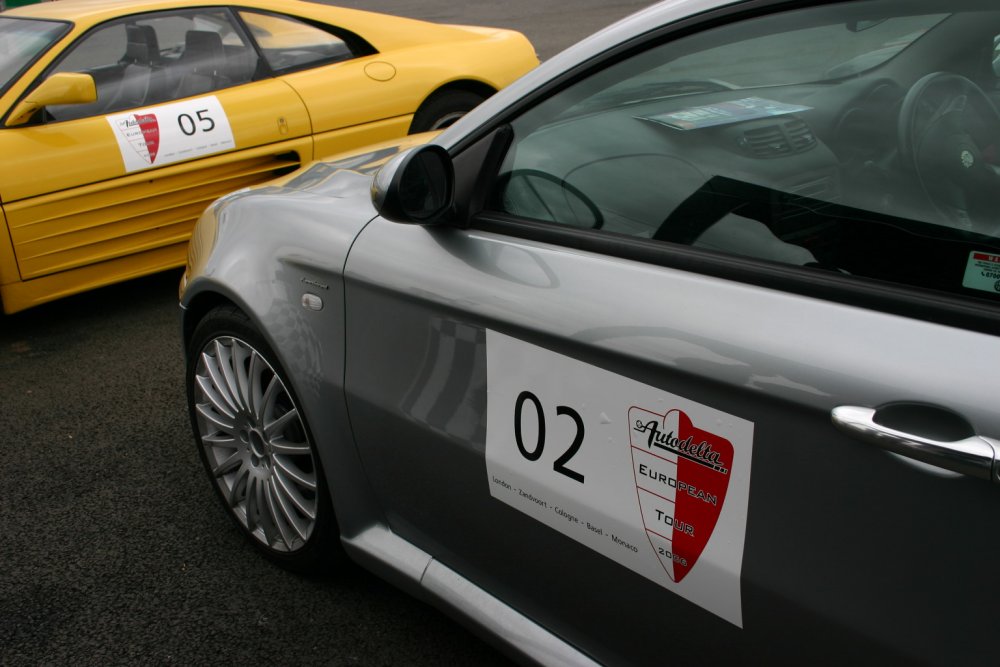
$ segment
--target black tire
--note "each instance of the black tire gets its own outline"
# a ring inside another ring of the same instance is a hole
[[[275,354],[244,313],[232,306],[215,307],[198,324],[188,346],[186,384],[190,419],[200,458],[226,512],[244,535],[263,555],[286,569],[302,573],[325,572],[341,556],[336,523],[323,469],[304,416]]]
[[[482,102],[486,98],[481,95],[473,92],[461,90],[448,90],[434,94],[423,103],[415,114],[409,132],[411,134],[428,131],[444,129],[454,123],[459,118]]]

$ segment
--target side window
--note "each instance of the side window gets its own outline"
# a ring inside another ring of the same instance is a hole
[[[202,94],[250,81],[255,75],[258,58],[254,49],[245,42],[229,13],[223,10],[211,10],[138,15],[100,27],[84,36],[55,67],[54,72],[81,72],[93,75],[98,93],[98,100],[92,104],[48,107],[51,118],[58,121],[114,112]]]
[[[512,122],[514,138],[488,203],[492,210],[537,221],[702,248],[722,253],[1000,301],[1000,119],[993,86],[982,77],[987,55],[996,60],[1000,11],[957,12],[943,0],[920,4],[919,10],[898,4],[848,3],[752,18],[660,44],[600,70],[550,96]]]
[[[246,11],[240,11],[240,16],[246,24],[253,38],[257,43],[265,59],[272,70],[277,71],[322,65],[349,59],[354,55],[345,40],[332,33],[290,17]]]

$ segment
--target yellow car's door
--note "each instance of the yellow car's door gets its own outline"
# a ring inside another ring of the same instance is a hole
[[[191,227],[206,205],[224,193],[273,177],[312,157],[311,122],[300,97],[283,81],[271,78],[256,80],[258,55],[227,9],[214,8],[138,15],[105,24],[81,37],[43,76],[59,72],[83,72],[93,76],[98,96],[96,102],[48,107],[25,125],[0,129],[0,154],[13,158],[0,161],[0,193],[22,285],[5,286],[4,301],[40,301],[182,263]]]
[[[313,128],[314,152],[317,159],[405,135],[410,128],[412,112],[430,86],[424,78],[419,85],[395,85],[396,68],[360,37],[336,26],[309,24],[292,17],[241,9],[239,15],[257,44],[269,68],[282,76],[304,101],[309,109]]]

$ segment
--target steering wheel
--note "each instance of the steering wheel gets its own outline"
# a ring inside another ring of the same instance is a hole
[[[589,229],[601,229],[604,222],[603,214],[595,203],[580,189],[563,179],[550,173],[534,169],[516,169],[500,177],[497,190],[501,194],[502,208],[507,212],[532,218],[556,222]]]
[[[1000,222],[1000,153],[1000,113],[979,86],[962,76],[944,71],[925,75],[911,87],[903,100],[898,119],[898,149],[903,165],[915,174],[922,191],[944,221],[961,229],[985,233],[995,233]]]

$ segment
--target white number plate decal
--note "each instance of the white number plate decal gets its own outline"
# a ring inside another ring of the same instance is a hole
[[[969,256],[962,285],[967,288],[980,290],[995,293],[1000,292],[1000,255],[992,253],[973,251]]]
[[[137,171],[233,149],[235,145],[229,121],[221,104],[215,95],[206,97],[132,111],[107,117],[118,143],[126,172]]]
[[[487,331],[488,386],[487,473],[492,496],[742,628],[740,582],[747,515],[753,435],[753,423],[650,386],[493,331]]]

